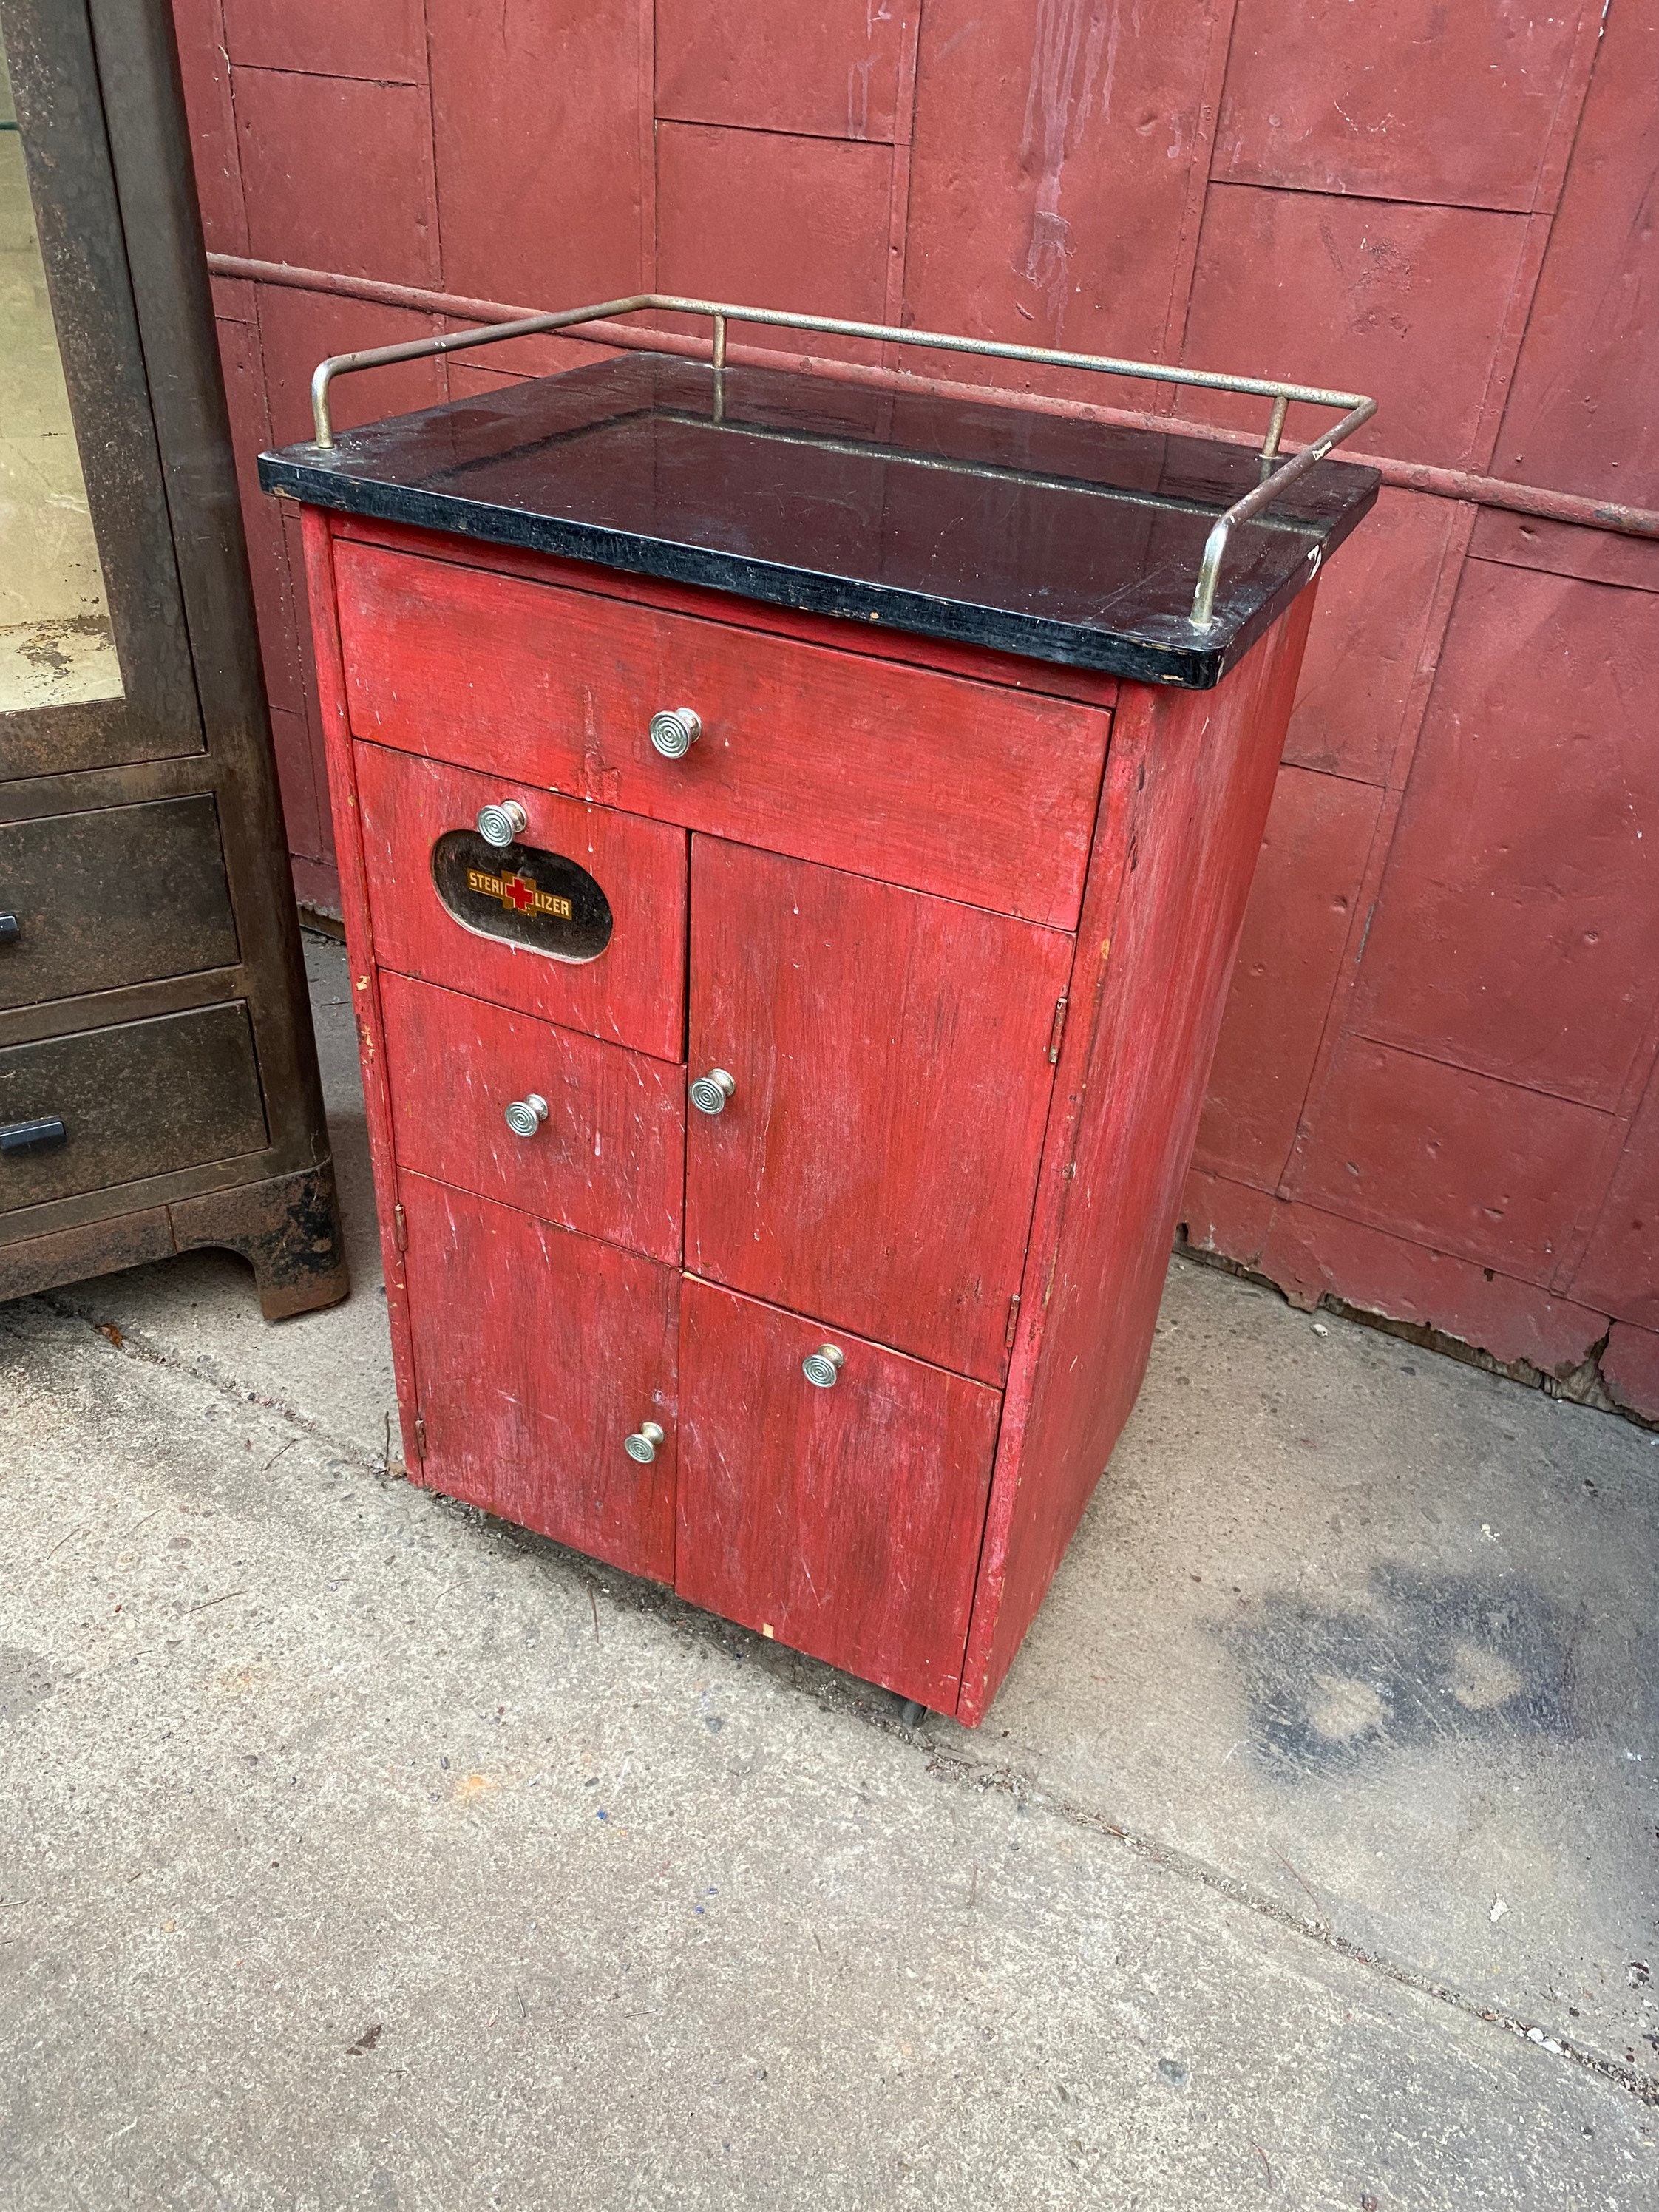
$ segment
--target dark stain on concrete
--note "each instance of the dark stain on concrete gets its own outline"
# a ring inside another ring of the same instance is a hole
[[[1290,1778],[1343,1773],[1392,1752],[1519,1733],[1560,1737],[1570,1731],[1575,1625],[1564,1610],[1518,1577],[1431,1574],[1384,1561],[1370,1573],[1369,1601],[1342,1610],[1324,1608],[1297,1592],[1268,1591],[1218,1630],[1243,1671],[1255,1747],[1267,1762]]]
[[[17,1721],[27,1709],[50,1695],[53,1686],[49,1662],[45,1655],[21,1647],[0,1646],[0,1724]]]

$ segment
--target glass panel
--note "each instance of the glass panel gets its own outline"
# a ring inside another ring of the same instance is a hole
[[[51,309],[3,55],[0,49],[0,712],[118,697],[123,685]]]

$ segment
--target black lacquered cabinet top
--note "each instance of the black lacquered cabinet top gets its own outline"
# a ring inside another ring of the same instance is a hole
[[[856,386],[803,374],[728,367],[718,393],[712,368],[662,354],[636,353],[341,434],[330,451],[304,444],[260,458],[261,483],[313,504],[738,593],[754,599],[1144,680],[1212,687],[1305,586],[1376,500],[1376,471],[1326,460],[1294,483],[1263,519],[1236,529],[1221,573],[1214,625],[1200,632],[1188,618],[1204,543],[1215,516],[1260,482],[1262,465],[1248,447],[1076,421],[981,401]]]

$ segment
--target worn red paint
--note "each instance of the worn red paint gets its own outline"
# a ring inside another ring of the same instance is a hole
[[[443,991],[387,971],[381,978],[384,1034],[397,1156],[419,1175],[520,1206],[552,1223],[678,1266],[683,1245],[685,1092],[680,1067],[460,994]],[[547,1115],[532,1137],[516,1135],[504,1120],[507,1105],[533,1096],[544,1099]]]
[[[1615,1322],[1601,1364],[1603,1379],[1615,1403],[1659,1427],[1659,1334]]]
[[[561,796],[507,776],[490,776],[359,744],[353,772],[368,904],[381,962],[412,976],[500,1003],[668,1060],[683,1057],[686,837],[676,829]],[[551,958],[457,925],[439,898],[428,859],[440,836],[471,828],[484,805],[518,803],[526,816],[524,845],[567,854],[609,891],[619,916],[602,965]]]
[[[441,270],[429,113],[424,92],[419,87],[268,70],[238,70],[233,81],[250,252],[257,257],[314,266],[320,258],[345,271],[416,284],[433,282]],[[362,191],[359,149],[368,143],[375,147],[375,168],[388,189],[373,193]]]
[[[1331,779],[1387,786],[1394,780],[1421,659],[1428,644],[1440,569],[1458,515],[1452,505],[1384,489],[1366,521],[1322,582],[1321,617],[1313,626],[1285,748],[1285,761]]]
[[[1190,273],[1189,227],[1201,205],[1208,154],[1206,105],[1225,46],[1229,8],[1186,0],[1152,0],[1139,9],[1139,29],[1083,0],[1009,0],[988,9],[972,0],[927,0],[919,66],[904,289],[908,319],[922,327],[1155,361],[1172,357]],[[1013,372],[957,363],[951,373],[1008,382]],[[1114,390],[1131,404],[1147,404],[1147,386]],[[1100,380],[1073,380],[1068,388],[1098,399]]]
[[[447,266],[467,270],[473,296],[541,301],[623,297],[645,287],[651,240],[649,11],[637,0],[585,0],[581,6],[550,8],[538,0],[443,0],[427,8],[430,94],[441,238]]]
[[[682,1310],[681,1451],[676,1586],[690,1600],[939,1710],[954,1708],[1000,1404],[996,1391],[874,1345],[686,1277]],[[846,1359],[835,1387],[822,1389],[803,1383],[800,1362],[829,1340]]]
[[[883,144],[665,122],[659,125],[657,272],[662,292],[874,322],[883,320],[886,289],[888,220],[893,178],[893,149]],[[831,338],[816,342],[827,354],[860,354],[853,342]],[[804,267],[795,241],[809,232],[816,242],[811,266]]]
[[[1357,434],[1352,447],[1451,465],[1472,464],[1498,331],[1524,250],[1526,218],[1492,211],[1417,205],[1214,183],[1208,195],[1182,357],[1190,364],[1362,392],[1377,388],[1379,332],[1394,332],[1396,341],[1380,415]],[[1218,395],[1213,411],[1218,421],[1259,422],[1261,406]],[[1323,426],[1312,410],[1291,409],[1291,433],[1306,438]],[[1397,345],[1402,328],[1416,334],[1409,350]]]
[[[726,1067],[738,1085],[729,1107],[715,1118],[694,1114],[688,1134],[686,1265],[694,1272],[994,1383],[1003,1380],[1009,1303],[1019,1288],[1036,1172],[1053,1083],[1048,1041],[1073,963],[1071,937],[949,901],[700,836],[693,839],[690,1066]]]
[[[1571,1280],[1573,1294],[1604,1313],[1651,1330],[1659,1330],[1659,1280],[1656,1277],[1656,1253],[1659,1251],[1659,1080],[1650,1080],[1646,1096],[1637,1114],[1588,1247]]]
[[[425,27],[422,0],[377,0],[377,5],[342,8],[336,0],[222,0],[224,40],[232,64],[270,70],[295,70],[321,76],[364,79],[384,83],[422,83],[427,74]]]
[[[1197,1157],[1203,1164],[1269,1190],[1276,1188],[1291,1152],[1336,973],[1348,937],[1382,797],[1367,785],[1285,766],[1279,772],[1198,1140]]]
[[[1476,1344],[1504,1363],[1525,1362],[1540,1372],[1565,1378],[1581,1367],[1606,1329],[1602,1318],[1587,1307],[1552,1296],[1540,1286],[1443,1252],[1425,1252],[1423,1246],[1305,1205],[1291,1204],[1275,1207],[1257,1257],[1262,1269],[1285,1285],[1295,1304],[1310,1309],[1328,1297],[1348,1301],[1391,1319],[1427,1327]]]
[[[1529,212],[1534,202],[1579,14],[1601,10],[1603,0],[1563,7],[1560,0],[1488,0],[1486,4],[1446,9],[1443,0],[1395,0],[1382,40],[1373,15],[1343,0],[1238,0],[1213,173],[1218,179],[1303,190]],[[1471,128],[1471,100],[1479,88],[1479,126]]]
[[[738,0],[664,0],[655,11],[655,110],[660,119],[752,129],[759,119],[774,131],[853,141],[891,141],[897,116],[906,19],[920,3],[873,5],[871,0],[820,0],[809,10],[757,10]]]
[[[1550,1283],[1605,1184],[1615,1131],[1610,1116],[1585,1106],[1350,1035],[1335,1054],[1322,1094],[1310,1103],[1297,1156],[1285,1179],[1288,1194],[1376,1227],[1404,1233],[1431,1251],[1449,1252],[1539,1285]],[[1505,1141],[1492,1143],[1493,1124],[1502,1128]]]
[[[1659,366],[1650,210],[1659,0],[1544,10],[1527,0],[1471,9],[1290,9],[1280,0],[1085,6],[1078,0],[928,0],[910,80],[908,9],[786,10],[763,39],[722,0],[603,0],[576,14],[489,0],[427,0],[429,51],[415,37],[411,2],[175,0],[210,243],[245,254],[250,229],[289,254],[308,238],[326,267],[395,280],[425,254],[426,165],[392,117],[415,108],[335,87],[386,82],[429,96],[441,288],[472,298],[562,304],[691,276],[719,291],[763,286],[812,309],[857,302],[922,325],[1347,380],[1379,395],[1378,447],[1442,469],[1487,465],[1504,477],[1634,504],[1659,504]],[[1612,1062],[1630,1049],[1595,1158],[1575,1152],[1565,1296],[1609,1317],[1654,1294],[1654,1248],[1610,1225],[1659,1159],[1659,1118],[1636,1114],[1659,1039],[1632,1016],[1652,969],[1628,908],[1595,951],[1592,1005],[1552,934],[1600,871],[1625,748],[1582,747],[1554,836],[1559,866],[1530,888],[1524,959],[1505,935],[1465,939],[1441,898],[1432,936],[1414,931],[1415,900],[1438,854],[1470,852],[1446,750],[1469,726],[1470,667],[1500,671],[1531,570],[1644,595],[1607,634],[1607,668],[1629,661],[1659,593],[1659,547],[1593,529],[1483,514],[1472,547],[1489,573],[1482,606],[1455,589],[1470,518],[1414,491],[1386,500],[1326,583],[1286,757],[1321,780],[1388,793],[1334,988],[1296,922],[1324,908],[1329,848],[1309,842],[1305,884],[1264,872],[1232,1032],[1208,1106],[1200,1216],[1217,1249],[1289,1267],[1300,1238],[1267,1233],[1286,1200],[1267,1179],[1291,1097],[1303,1092],[1308,1130],[1297,1165],[1332,1220],[1356,1222],[1350,1140],[1365,1161],[1364,1236],[1322,1239],[1320,1287],[1362,1301],[1384,1279],[1365,1257],[1374,1232],[1404,1254],[1386,1286],[1431,1324],[1521,1341],[1540,1289],[1498,1265],[1480,1303],[1436,1247],[1482,1210],[1486,1164],[1510,1159],[1542,1215],[1555,1153],[1531,1141],[1583,1038],[1597,1098],[1613,1097]],[[306,378],[322,353],[434,329],[432,318],[265,285],[218,288],[240,382],[263,374],[276,440],[307,434]],[[266,530],[256,569],[300,880],[333,902],[329,836],[313,826],[328,707],[310,704],[311,776],[301,772],[295,668],[305,593]],[[1413,1048],[1465,1126],[1431,1194],[1388,1147],[1401,1097],[1355,1073],[1351,1024],[1368,1005]],[[343,422],[489,387],[500,372],[478,362],[383,371],[340,387]],[[1559,708],[1522,679],[1503,698],[1501,738],[1531,780],[1546,775]],[[866,121],[838,123],[843,77],[873,55]],[[1522,888],[1497,839],[1480,866],[1499,908]],[[1444,672],[1463,704],[1431,696],[1453,599],[1459,629]],[[236,143],[229,64],[260,129]],[[1274,1048],[1249,1046],[1248,1012],[1273,1008]],[[268,434],[246,397],[236,414],[244,450]],[[1549,821],[1553,790],[1540,787],[1522,820]],[[1322,820],[1354,803],[1339,787],[1316,809]],[[1157,392],[1126,385],[1112,398],[1157,405]],[[349,156],[349,192],[326,185]]]
[[[1593,1107],[1618,1109],[1659,1005],[1659,750],[1654,744],[1653,699],[1659,696],[1659,611],[1650,596],[1470,560],[1467,564],[1348,1022],[1364,1036]],[[1532,988],[1540,975],[1551,979],[1547,995]]]
[[[422,1431],[421,1474],[427,1484],[635,1574],[672,1581],[679,1273],[641,1257],[405,1173],[395,1185],[406,1221],[406,1265],[412,1326],[414,1407]],[[647,1419],[665,1432],[653,1462],[641,1466],[618,1447]]]
[[[1307,591],[1216,694],[1171,693],[1125,685],[1116,713],[1096,854],[1079,938],[1079,957],[1040,1188],[958,1714],[970,1723],[981,1717],[1015,1654],[1128,1414],[1146,1364],[1230,975],[1314,601]]]
[[[1659,224],[1654,221],[1654,179],[1659,166],[1659,0],[1619,0],[1605,14],[1604,33],[1559,210],[1552,229],[1534,310],[1511,386],[1493,463],[1495,472],[1522,481],[1591,492],[1634,504],[1659,499]]]
[[[742,625],[709,621],[707,593],[698,619],[644,604],[617,578],[578,592],[345,543],[337,555],[354,728],[358,735],[477,765],[697,830],[869,873],[1066,927],[1075,921],[1105,744],[1105,718],[1076,704],[902,667],[781,636],[760,607],[744,608]],[[696,698],[704,732],[684,759],[665,762],[647,742],[650,707]],[[750,632],[772,632],[775,642],[763,658],[750,650]],[[983,654],[970,665],[997,675],[1009,664]]]

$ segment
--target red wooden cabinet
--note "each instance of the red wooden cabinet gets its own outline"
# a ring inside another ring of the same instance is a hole
[[[1143,1370],[1208,1066],[1312,605],[1304,549],[1264,535],[1251,558],[1298,568],[1224,678],[1119,683],[1025,654],[908,635],[500,544],[307,507],[309,584],[410,1474],[970,1724],[985,1713],[1112,1449]],[[1070,510],[1048,504],[1051,477],[1004,470],[1034,501],[1015,553],[1068,590]],[[1160,523],[1202,544],[1204,499],[1183,494]],[[351,505],[298,448],[301,494]],[[484,407],[476,469],[503,467]],[[664,710],[679,715],[680,750],[652,737]],[[592,501],[628,495],[596,463]]]

